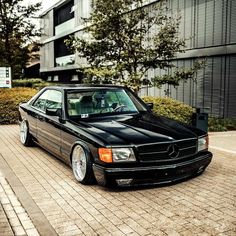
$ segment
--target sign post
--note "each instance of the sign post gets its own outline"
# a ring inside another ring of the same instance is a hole
[[[12,88],[12,82],[11,67],[0,67],[0,88]]]

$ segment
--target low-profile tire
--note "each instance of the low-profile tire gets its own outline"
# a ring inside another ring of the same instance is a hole
[[[71,161],[73,173],[77,181],[81,183],[87,185],[96,183],[92,167],[92,163],[88,153],[85,150],[82,146],[78,145],[76,145],[73,150],[71,157]]]
[[[28,147],[29,146],[33,146],[34,142],[33,141],[32,136],[29,131],[29,126],[27,121],[26,120],[22,120],[20,124],[20,140],[23,145]]]

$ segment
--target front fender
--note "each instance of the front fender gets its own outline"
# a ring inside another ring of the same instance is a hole
[[[72,145],[72,147],[70,151],[70,165],[72,165],[72,154],[75,147],[75,146],[80,145],[82,147],[83,147],[84,150],[86,154],[90,159],[93,163],[94,161],[94,159],[91,151],[88,144],[85,142],[81,140],[82,141],[78,140]]]

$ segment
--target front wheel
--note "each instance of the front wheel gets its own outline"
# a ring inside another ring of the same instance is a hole
[[[92,184],[96,181],[95,180],[94,174],[92,168],[92,163],[88,155],[85,151],[83,147],[79,145],[78,145],[73,149],[72,156],[72,167],[73,173],[75,177],[78,181],[79,182],[83,184]]]
[[[33,144],[32,136],[31,135],[29,131],[29,127],[27,122],[26,120],[22,120],[20,124],[20,137],[21,143],[25,146],[32,146]]]

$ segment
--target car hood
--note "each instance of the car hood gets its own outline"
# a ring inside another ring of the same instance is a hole
[[[99,139],[106,145],[110,146],[129,145],[137,145],[150,143],[163,142],[170,142],[178,140],[187,139],[191,139],[196,138],[200,135],[204,135],[205,133],[191,127],[187,127],[177,122],[163,117],[157,116],[151,113],[145,113],[145,114],[117,116],[110,117],[90,120],[84,121],[79,121],[78,124],[83,125],[79,127],[98,139]]]

